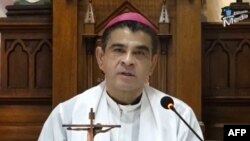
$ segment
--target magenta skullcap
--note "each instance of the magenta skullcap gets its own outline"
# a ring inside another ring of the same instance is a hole
[[[157,31],[156,27],[145,18],[145,17],[138,13],[132,12],[126,12],[128,13],[124,13],[114,18],[106,25],[105,29],[106,29],[118,23],[125,21],[133,21],[138,22],[149,27],[155,31],[156,33]]]

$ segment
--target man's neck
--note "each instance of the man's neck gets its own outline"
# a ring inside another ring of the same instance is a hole
[[[119,104],[126,105],[133,105],[139,103],[141,99],[142,95],[142,91],[140,92],[135,93],[131,92],[121,92],[109,90],[107,88],[107,93],[113,100]]]

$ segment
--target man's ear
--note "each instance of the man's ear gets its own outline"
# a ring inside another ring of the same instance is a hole
[[[152,60],[152,64],[150,70],[150,76],[151,76],[156,66],[158,59],[159,55],[157,53],[153,55]]]
[[[103,68],[103,63],[104,51],[102,47],[98,46],[97,45],[96,50],[95,54],[96,52],[96,57],[99,68],[103,71],[104,71]]]

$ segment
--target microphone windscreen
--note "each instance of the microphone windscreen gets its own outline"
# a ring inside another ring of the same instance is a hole
[[[161,99],[161,104],[163,108],[168,109],[169,109],[169,106],[167,105],[171,104],[174,105],[174,102],[172,98],[168,96],[166,96]]]

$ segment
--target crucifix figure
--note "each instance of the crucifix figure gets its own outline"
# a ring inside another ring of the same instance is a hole
[[[87,135],[87,141],[94,141],[94,139],[95,135],[99,133],[103,133],[108,131],[112,129],[112,128],[121,127],[121,125],[103,125],[99,123],[95,124],[94,125],[95,113],[93,112],[93,108],[91,108],[89,114],[90,124],[64,124],[61,126],[66,127],[67,127],[67,130],[83,131],[87,131],[88,132]],[[104,127],[106,127],[106,129],[101,129]]]

